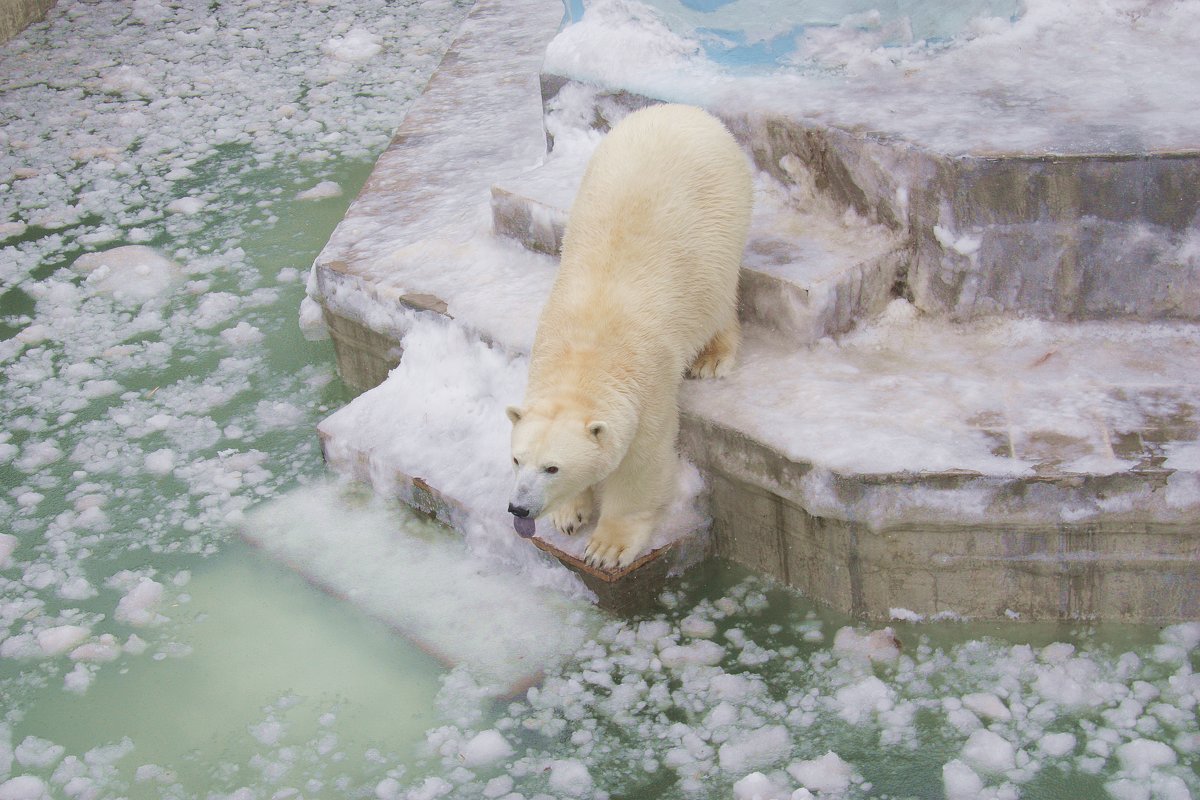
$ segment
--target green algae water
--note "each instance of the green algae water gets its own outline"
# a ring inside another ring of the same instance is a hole
[[[872,630],[727,564],[708,564],[669,586],[652,614],[606,622],[563,668],[549,671],[533,689],[504,697],[241,542],[248,510],[325,481],[314,425],[353,396],[336,378],[330,344],[305,340],[296,321],[308,269],[466,12],[462,5],[212,3],[190,8],[149,2],[90,4],[63,0],[48,18],[0,50],[0,369],[0,709],[0,799],[30,798],[615,798],[1183,798],[1197,795],[1200,627],[987,624],[947,621]],[[454,537],[401,508],[390,509],[397,535]],[[479,597],[480,614],[505,598]]]

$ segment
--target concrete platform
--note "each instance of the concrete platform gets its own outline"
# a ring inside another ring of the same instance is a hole
[[[1140,303],[1144,294],[1134,278],[1120,323],[980,318],[1012,307],[976,291],[977,302],[941,301],[921,283],[919,262],[907,275],[911,304],[894,300],[879,318],[840,337],[805,348],[778,333],[787,323],[766,306],[749,315],[741,363],[729,380],[686,383],[681,448],[705,476],[716,552],[783,580],[821,601],[865,617],[887,618],[896,607],[927,615],[950,611],[964,616],[1159,621],[1200,617],[1200,388],[1193,364],[1200,363],[1200,330],[1189,322],[1136,320],[1165,315]],[[332,324],[343,379],[364,389],[376,385],[425,327],[416,320],[436,320],[516,365],[531,345],[537,317],[556,270],[554,222],[541,226],[542,253],[492,233],[492,187],[515,187],[546,158],[543,112],[551,135],[560,129],[553,116],[564,91],[592,93],[590,124],[600,129],[640,98],[572,83],[539,84],[537,50],[553,33],[556,20],[532,20],[536,3],[485,2],[477,6],[462,35],[315,266],[310,290]],[[762,169],[784,195],[838,208],[889,230],[920,252],[922,235],[938,242],[940,263],[970,262],[961,287],[986,284],[973,229],[949,227],[949,219],[920,213],[922,184],[888,183],[896,159],[929,154],[871,136],[810,122],[779,127],[765,114],[728,117]],[[969,214],[1011,214],[1006,194],[967,191]],[[435,481],[415,467],[407,473],[443,497],[455,497],[453,469]],[[1085,300],[1086,313],[1044,314],[1074,320],[1113,311]],[[953,192],[962,174],[949,170],[935,192]],[[1044,197],[1025,206],[1034,221],[1044,221]],[[1109,265],[1123,275],[1142,262],[1118,260]],[[478,428],[508,436],[505,419]],[[433,360],[408,363],[413,370],[443,368]],[[1132,174],[1116,170],[1111,193]],[[1184,180],[1190,161],[1177,159]]]

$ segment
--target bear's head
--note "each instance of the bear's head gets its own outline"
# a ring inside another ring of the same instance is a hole
[[[510,497],[509,512],[518,517],[535,518],[601,481],[615,469],[612,437],[609,424],[558,404],[535,403],[524,408],[508,407],[507,414],[512,423],[511,452],[516,481]]]

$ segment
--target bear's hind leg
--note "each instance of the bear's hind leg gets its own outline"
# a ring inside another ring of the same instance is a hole
[[[741,334],[740,325],[735,318],[733,323],[718,331],[697,355],[687,370],[687,378],[717,378],[726,376],[731,372],[740,343]]]
[[[592,489],[588,488],[552,511],[549,518],[556,529],[567,535],[573,535],[589,522],[592,517],[594,509],[594,497]]]

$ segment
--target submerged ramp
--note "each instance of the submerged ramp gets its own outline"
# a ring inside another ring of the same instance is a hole
[[[449,667],[465,667],[480,686],[501,697],[512,696],[539,682],[543,673],[557,668],[591,637],[601,617],[587,602],[550,589],[531,586],[528,579],[469,553],[461,541],[439,526],[387,506],[363,492],[325,483],[301,488],[256,508],[247,515],[243,531],[244,538],[327,592],[345,599],[396,630]]]

